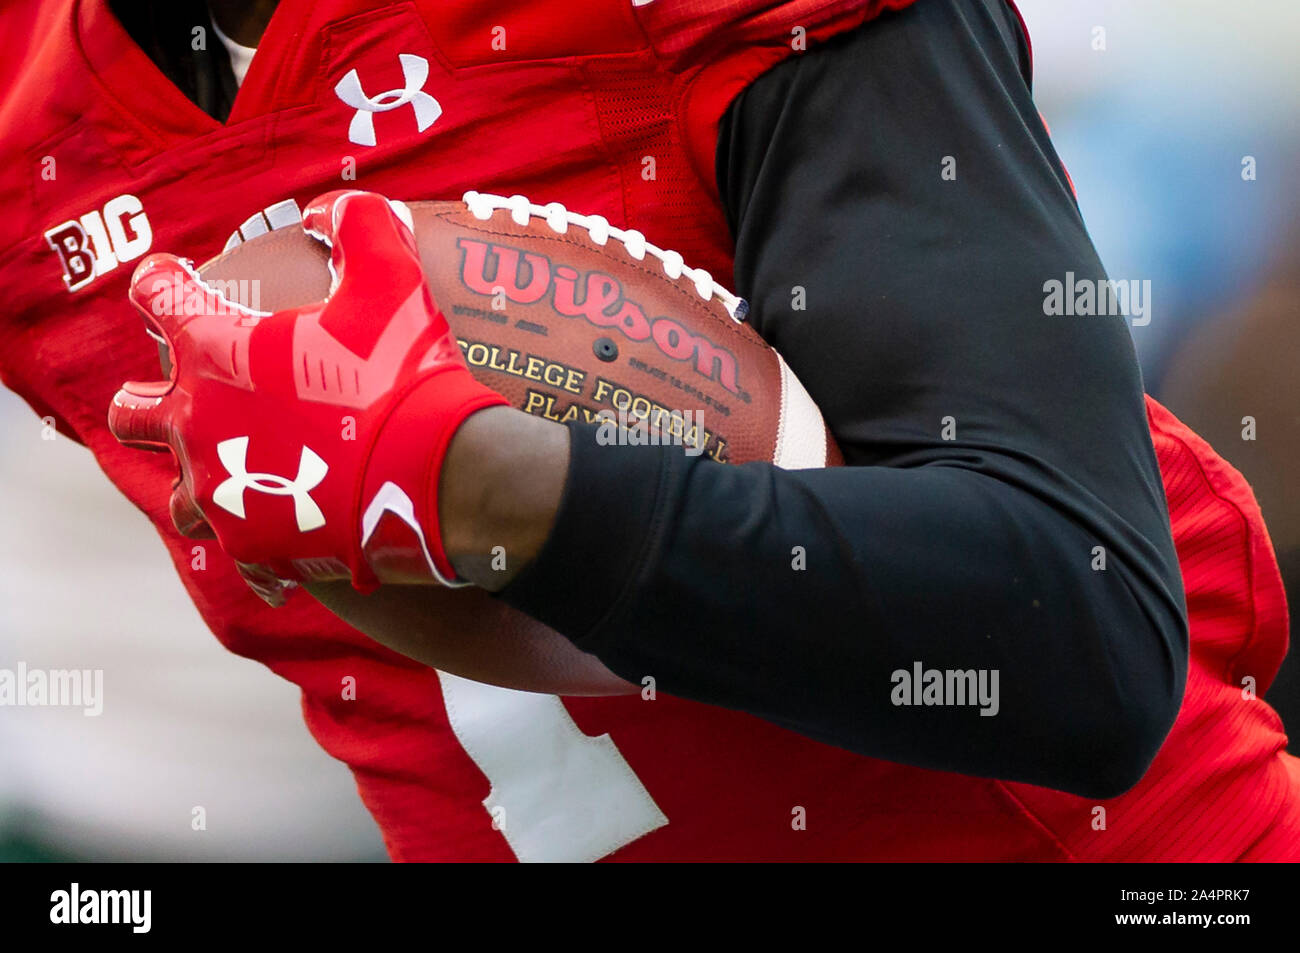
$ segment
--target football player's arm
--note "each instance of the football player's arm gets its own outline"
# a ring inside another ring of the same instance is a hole
[[[736,236],[736,289],[750,299],[757,328],[781,351],[821,407],[851,466],[789,473],[761,463],[726,467],[669,447],[599,447],[591,427],[570,427],[567,476],[557,514],[513,510],[511,523],[495,517],[522,477],[505,475],[445,522],[448,551],[459,572],[492,589],[502,585],[482,555],[529,524],[549,529],[537,555],[499,595],[556,629],[632,683],[653,676],[658,690],[749,712],[861,754],[937,769],[1037,783],[1097,798],[1118,794],[1139,780],[1172,723],[1181,702],[1187,649],[1181,581],[1145,415],[1139,371],[1124,318],[1053,315],[1045,306],[1045,282],[1105,278],[1021,72],[1025,56],[1011,16],[999,1],[932,0],[792,60],[759,79],[732,105],[719,144],[719,181]],[[495,410],[476,416],[456,438],[490,456]],[[971,673],[932,685],[928,671]],[[454,465],[443,476],[445,515]]]

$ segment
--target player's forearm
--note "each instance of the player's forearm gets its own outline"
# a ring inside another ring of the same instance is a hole
[[[569,479],[552,534],[542,553],[499,597],[566,635],[631,683],[650,677],[664,692],[751,713],[867,756],[938,769],[1031,782],[1089,796],[1112,796],[1139,778],[1171,723],[1181,698],[1186,632],[1175,596],[1155,583],[1160,554],[1127,549],[1122,539],[1101,538],[1111,555],[1106,573],[1092,571],[1095,536],[1021,488],[963,466],[783,471],[762,463],[730,466],[684,457],[676,447],[598,447],[593,428],[573,427]],[[945,673],[936,689],[923,683],[934,670]],[[962,678],[964,694],[955,696],[949,670]],[[950,450],[954,464],[971,457],[970,450]]]
[[[317,601],[349,625],[384,646],[439,671],[508,688],[571,695],[612,695],[633,693],[639,689],[616,676],[595,657],[580,650],[567,639],[544,626],[518,624],[522,617],[481,590],[456,590],[427,585],[386,585],[369,595],[361,595],[346,579],[332,582],[307,582],[303,586]]]
[[[537,555],[551,530],[563,491],[569,460],[569,431],[563,426],[505,407],[485,409],[469,418],[453,438],[440,476],[439,513],[443,543],[459,576],[493,592],[502,589]]]

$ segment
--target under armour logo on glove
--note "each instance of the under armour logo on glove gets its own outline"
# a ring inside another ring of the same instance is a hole
[[[305,445],[302,449],[297,476],[292,480],[274,474],[246,471],[246,461],[250,437],[244,436],[223,441],[217,445],[217,454],[230,476],[213,491],[212,497],[215,504],[241,519],[245,519],[244,492],[250,490],[273,495],[289,496],[293,498],[298,529],[303,533],[325,526],[326,520],[320,508],[311,497],[309,491],[317,487],[324,479],[329,468],[322,458]]]
[[[373,113],[385,112],[409,105],[413,108],[418,132],[424,132],[442,115],[442,107],[434,97],[422,91],[429,74],[429,62],[424,58],[414,54],[399,54],[399,60],[403,75],[403,88],[383,91],[372,97],[364,92],[356,68],[352,69],[335,85],[334,90],[339,99],[356,110],[349,126],[348,140],[356,145],[373,146],[377,144]]]

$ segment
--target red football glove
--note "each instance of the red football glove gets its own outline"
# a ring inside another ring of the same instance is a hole
[[[423,276],[413,236],[382,195],[346,190],[321,196],[304,211],[303,228],[331,246],[334,283],[327,301],[271,314],[249,311],[205,287],[189,265],[170,255],[152,255],[136,269],[130,298],[171,351],[171,382],[125,383],[110,407],[109,426],[127,446],[173,450],[181,470],[171,501],[172,520],[185,536],[215,536],[257,593],[273,605],[282,602],[287,584],[308,579],[350,578],[356,588],[367,592],[382,582],[456,582],[439,533],[437,495],[442,462],[456,428],[473,412],[508,401],[473,378]]]

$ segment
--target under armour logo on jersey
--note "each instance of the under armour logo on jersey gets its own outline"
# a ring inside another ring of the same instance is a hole
[[[377,142],[374,124],[374,113],[385,112],[408,105],[413,107],[418,132],[423,132],[437,120],[442,113],[442,107],[434,97],[422,91],[429,74],[429,61],[423,57],[413,54],[399,54],[399,60],[403,75],[403,88],[383,91],[373,97],[365,95],[356,69],[350,70],[334,87],[335,94],[347,105],[357,110],[349,124],[348,137],[352,143],[364,146],[375,146]]]
[[[213,503],[241,519],[245,518],[244,494],[246,489],[277,496],[291,496],[294,501],[296,521],[300,532],[307,532],[325,525],[326,520],[322,512],[310,495],[310,491],[321,483],[328,471],[328,467],[324,460],[306,446],[302,447],[298,471],[293,481],[275,474],[247,472],[246,459],[250,437],[244,436],[223,441],[217,445],[218,457],[230,476],[213,491]]]

